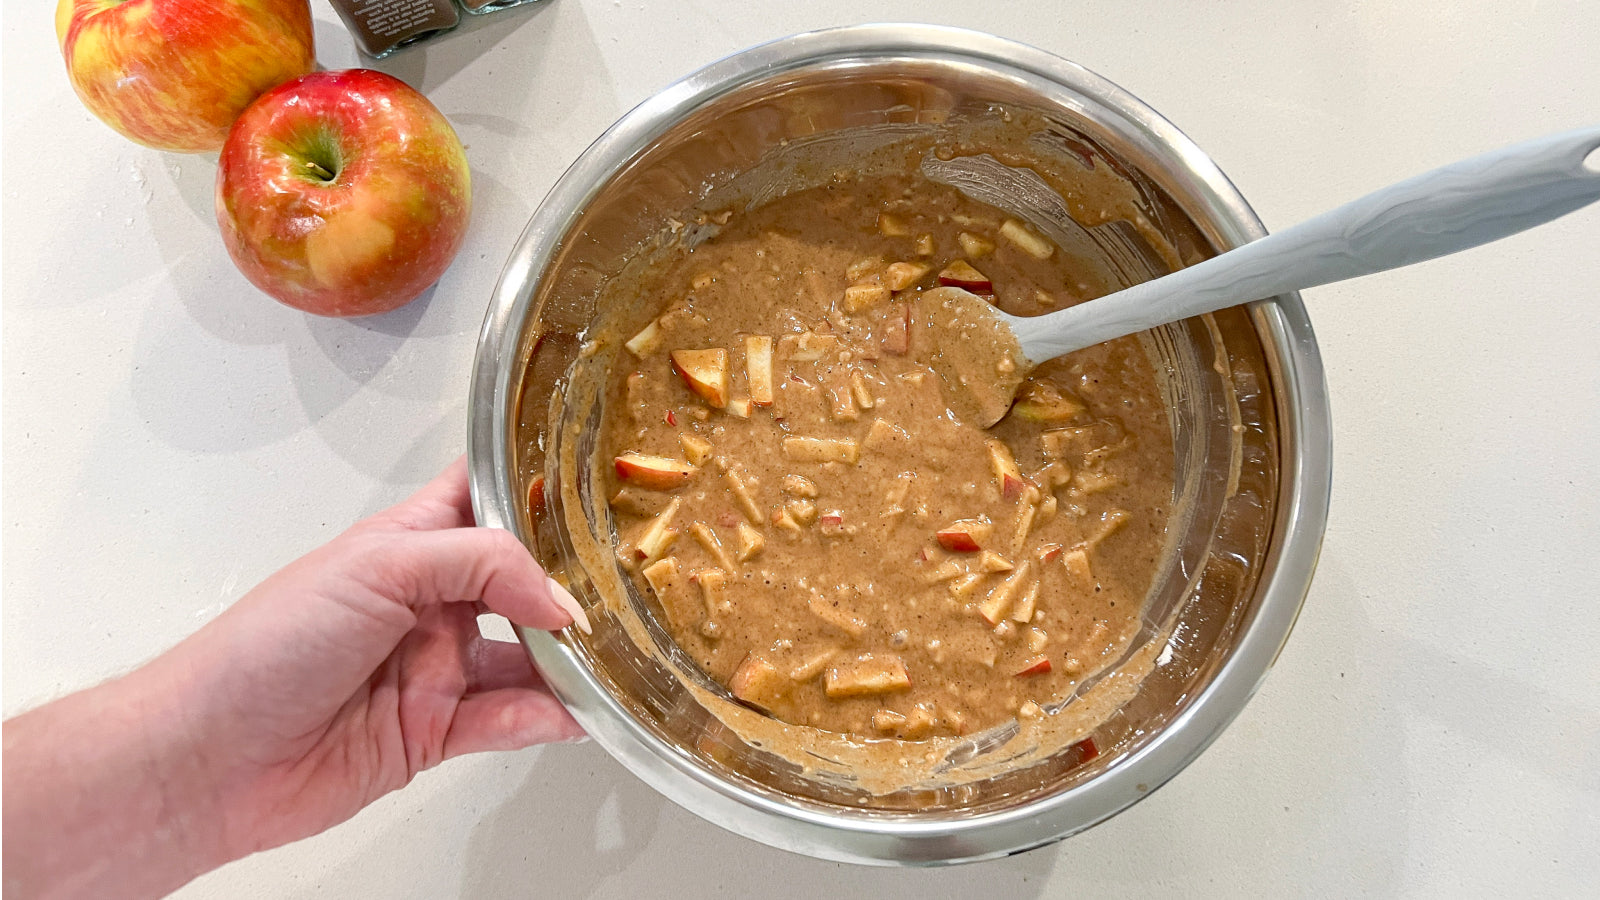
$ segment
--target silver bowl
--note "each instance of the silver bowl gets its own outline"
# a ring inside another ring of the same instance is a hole
[[[938,779],[884,790],[852,782],[847,761],[815,770],[761,747],[724,707],[717,687],[685,668],[639,598],[603,553],[611,528],[591,459],[597,406],[573,400],[606,364],[606,349],[585,344],[609,312],[597,303],[599,288],[632,257],[668,234],[668,221],[711,199],[751,201],[804,183],[805,159],[841,158],[928,135],[1006,141],[1050,187],[1106,171],[1123,180],[1132,199],[1128,216],[1080,224],[1050,191],[982,197],[1026,216],[1117,282],[1138,281],[1259,237],[1264,227],[1222,173],[1186,136],[1125,91],[1072,63],[1017,43],[970,31],[919,25],[870,25],[796,35],[725,58],[669,87],[624,116],[575,162],[532,217],[501,275],[480,337],[471,387],[470,470],[478,522],[514,531],[591,608],[596,634],[520,632],[543,676],[599,744],[658,791],[709,821],[771,845],[832,860],[891,865],[949,864],[1020,852],[1086,829],[1135,803],[1185,768],[1243,708],[1287,639],[1307,590],[1325,525],[1330,477],[1329,407],[1316,343],[1298,295],[1286,295],[1152,331],[1144,346],[1166,377],[1174,434],[1175,494],[1166,555],[1146,601],[1143,630],[1132,651],[1075,698],[1105,708],[1069,742],[1018,748],[1004,727],[967,740],[951,753]],[[965,182],[977,191],[995,180],[992,166]]]

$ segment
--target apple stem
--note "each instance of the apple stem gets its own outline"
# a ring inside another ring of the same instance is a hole
[[[307,161],[306,165],[313,175],[322,181],[327,182],[334,180],[335,176],[331,171],[314,161]]]

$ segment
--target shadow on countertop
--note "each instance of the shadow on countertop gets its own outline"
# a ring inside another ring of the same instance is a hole
[[[550,754],[499,807],[486,815],[467,837],[459,897],[492,900],[541,896],[560,897],[821,897],[926,898],[947,896],[1038,897],[1061,854],[1048,849],[990,862],[935,869],[892,869],[838,864],[780,851],[716,827],[677,807],[626,771],[592,743],[568,753]]]

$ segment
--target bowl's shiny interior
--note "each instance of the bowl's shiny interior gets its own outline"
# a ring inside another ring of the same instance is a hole
[[[1156,329],[1145,342],[1170,400],[1176,486],[1166,559],[1147,596],[1143,632],[1130,655],[1102,676],[1108,697],[1118,668],[1126,674],[1107,713],[1056,746],[1023,746],[1006,726],[966,740],[935,777],[885,790],[868,790],[826,742],[811,745],[815,766],[759,746],[728,715],[721,693],[679,655],[608,553],[612,525],[590,459],[601,404],[588,402],[614,348],[583,346],[611,312],[597,303],[601,287],[631,260],[670,240],[693,239],[694,211],[751,203],[826,179],[843,163],[865,172],[920,140],[945,148],[922,158],[923,171],[1020,216],[1052,235],[1068,256],[1122,284],[1144,280],[1238,243],[1256,227],[1247,210],[1221,208],[1180,148],[1165,146],[1090,74],[1076,79],[908,41],[898,51],[814,54],[676,101],[682,112],[641,132],[640,146],[581,190],[583,205],[535,220],[523,242],[542,241],[546,252],[500,290],[514,301],[497,336],[500,391],[490,440],[501,469],[489,500],[474,463],[479,508],[523,536],[547,568],[561,573],[592,612],[594,635],[524,636],[552,681],[604,745],[679,802],[711,817],[717,809],[695,801],[698,791],[783,823],[745,829],[762,840],[819,855],[876,861],[949,861],[1015,851],[1089,826],[1175,774],[1236,712],[1286,637],[1309,577],[1310,558],[1280,567],[1302,489],[1297,442],[1306,411],[1272,306],[1233,310]],[[1064,201],[1084,179],[1110,174],[1126,184],[1131,203],[1117,215],[1097,216]],[[1222,707],[1199,715],[1221,672],[1244,665]],[[1073,811],[1070,797],[1137,770],[1138,778]],[[1197,733],[1157,753],[1164,736],[1183,727]],[[1275,600],[1268,589],[1275,577],[1291,580]],[[545,506],[526,500],[541,478]],[[984,839],[985,823],[1012,822]],[[1234,659],[1253,632],[1248,661]],[[621,610],[646,627],[625,629]]]

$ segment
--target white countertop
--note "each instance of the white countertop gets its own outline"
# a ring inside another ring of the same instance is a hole
[[[524,222],[566,165],[625,110],[692,69],[751,44],[810,28],[870,20],[924,20],[980,28],[1043,47],[1111,78],[1165,114],[1216,159],[1273,229],[1412,173],[1525,138],[1600,121],[1600,3],[1394,3],[948,2],[670,3],[558,0],[469,22],[455,34],[377,65],[424,90],[457,126],[474,167],[475,217],[458,261],[423,301],[370,322],[323,321],[279,306],[251,288],[227,261],[212,213],[213,159],[162,154],[132,145],[89,116],[72,94],[55,46],[49,1],[5,6],[3,78],[3,677],[6,714],[123,671],[176,642],[264,576],[361,516],[403,496],[464,449],[468,368],[491,286]],[[859,896],[872,897],[1309,894],[1574,895],[1600,880],[1600,208],[1462,256],[1306,293],[1332,387],[1336,460],[1331,517],[1319,571],[1296,630],[1261,693],[1203,757],[1147,801],[1076,839],[1003,861],[932,871],[867,870],[790,856],[725,832],[669,804],[590,744],[454,760],[326,835],[234,864],[187,887],[183,897]],[[320,61],[330,69],[361,64],[326,0],[315,0]]]

